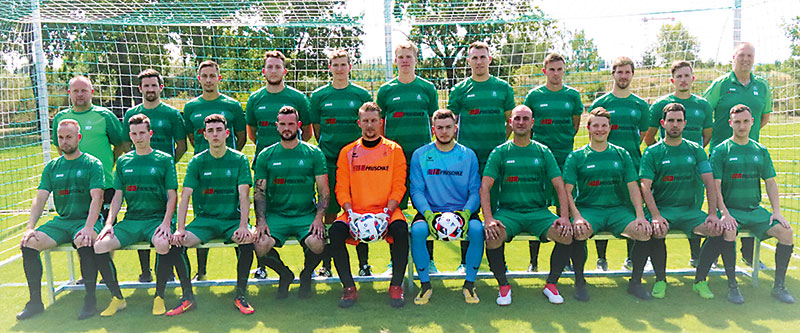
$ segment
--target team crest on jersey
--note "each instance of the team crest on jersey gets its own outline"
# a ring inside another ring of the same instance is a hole
[[[304,161],[302,160],[299,161],[299,166],[304,166]]]
[[[78,176],[78,177],[82,176],[82,170],[77,170],[76,172],[76,176]]]
[[[538,165],[537,166],[541,164],[540,159],[538,158],[534,158],[533,163],[534,165]]]
[[[231,176],[232,174],[232,173],[231,169],[226,169],[226,176]]]
[[[85,128],[85,130],[91,130],[93,126],[91,125],[86,125]]]
[[[350,108],[355,107],[355,103],[354,101],[350,101],[349,106],[352,107]]]
[[[619,166],[619,162],[615,161],[613,163],[613,167],[616,168],[620,167]]]
[[[162,121],[164,120],[159,120],[156,125],[158,127],[163,127],[164,122]]]
[[[418,100],[422,100],[422,98],[421,94],[417,94],[416,100],[417,99]]]
[[[150,174],[154,174],[156,173],[156,169],[155,167],[151,167],[150,172]]]
[[[687,162],[690,163],[694,163],[695,161],[693,157],[689,156],[687,158]]]
[[[759,162],[759,160],[758,156],[753,156],[753,161],[755,162]]]
[[[497,97],[498,95],[499,94],[495,91],[492,91],[492,97]]]

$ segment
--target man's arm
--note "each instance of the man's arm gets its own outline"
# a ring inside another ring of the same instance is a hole
[[[119,145],[124,153],[125,152],[131,151],[132,147],[132,143],[129,141],[124,141]],[[117,157],[119,156],[115,156],[115,158]]]
[[[313,132],[314,137],[318,144],[319,144],[320,136],[320,124],[312,124]]]
[[[301,126],[302,131],[302,135],[301,136],[303,141],[304,141],[308,142],[313,135],[313,132],[310,124],[305,124]]]
[[[506,134],[505,138],[508,139],[512,131],[510,123],[507,121],[505,121],[504,124],[506,132]],[[507,110],[509,111],[505,111],[504,114],[506,120],[510,119],[511,115],[511,110]]]
[[[103,189],[99,188],[90,189],[91,201],[87,218],[83,228],[75,234],[74,240],[74,244],[79,247],[91,246],[95,237],[93,228],[99,217],[100,210],[103,203]]]
[[[480,189],[480,193],[481,209],[483,213],[484,219],[487,222],[494,220],[492,212],[491,201],[491,189],[495,181],[493,178],[487,176],[483,176]]]
[[[110,206],[109,214],[106,218],[105,227],[109,227],[114,225],[118,214],[120,210],[123,199],[123,190],[115,190]]]
[[[658,132],[658,128],[654,127],[649,127],[647,131],[644,134],[643,140],[647,146],[650,146],[656,143],[657,140],[655,138],[656,133]]]
[[[235,131],[234,134],[235,134],[236,146],[238,151],[241,151],[244,147],[246,143],[247,140],[245,131]]]
[[[240,210],[240,228],[245,228],[248,226],[250,201],[249,195],[250,189],[250,185],[246,184],[240,184],[237,188],[239,196]]]
[[[180,200],[178,206],[177,212],[176,235],[178,234],[178,231],[185,232],[185,227],[188,208],[189,202],[194,189],[184,186],[182,191]]]
[[[777,220],[783,227],[791,229],[791,224],[781,215],[780,208],[779,189],[774,177],[770,177],[772,178],[765,179],[765,186],[767,193],[772,209],[772,214],[770,218],[770,224],[773,220]]]
[[[580,126],[581,115],[573,115],[572,118],[573,126],[575,131],[573,132],[576,134],[578,133]]]
[[[634,180],[626,184],[629,192],[630,199],[634,207],[636,213],[637,219],[644,219],[645,217],[643,209],[643,204],[641,191],[639,189],[639,185],[638,181]]]
[[[192,133],[187,133],[187,137],[191,145],[192,145],[194,149],[195,147],[194,134]]]
[[[712,134],[713,128],[707,128],[702,130],[702,133],[703,147],[707,147],[710,142]]]
[[[569,213],[570,209],[569,208],[568,199],[565,188],[565,184],[562,177],[560,175],[559,177],[553,178],[551,182],[553,186],[556,191],[559,202],[559,216],[563,217],[568,219],[570,215]]]
[[[327,174],[322,174],[324,175],[315,176],[315,181],[317,188],[318,195],[317,206],[317,212],[315,218],[315,223],[318,219],[321,223],[329,204],[330,198],[330,194],[329,183]]]
[[[179,162],[182,157],[186,152],[187,150],[187,146],[186,141],[187,140],[184,139],[176,141],[175,150],[175,154],[174,159],[175,163]]]
[[[659,211],[655,202],[654,196],[652,192],[652,186],[653,180],[646,178],[641,178],[640,181],[641,191],[641,195],[650,213],[652,221],[656,224],[656,221],[663,222],[668,222],[661,215]]]
[[[254,207],[256,219],[256,226],[262,228],[266,226],[266,209],[267,205],[265,192],[266,190],[266,179],[256,179],[255,183],[254,192]]]
[[[763,129],[768,123],[770,119],[770,113],[763,113],[761,116],[761,121],[760,128],[758,129]]]
[[[44,206],[48,199],[50,194],[50,192],[46,190],[38,189],[36,195],[33,200],[31,210],[29,216],[29,220],[27,226],[27,230],[33,230],[38,220],[41,216],[43,212]]]
[[[257,130],[254,126],[250,125],[247,125],[246,128],[246,132],[248,137],[254,144],[256,143],[257,135]]]

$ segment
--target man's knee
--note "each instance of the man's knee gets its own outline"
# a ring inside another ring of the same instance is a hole
[[[780,224],[776,224],[778,225],[773,226],[770,230],[773,235],[778,241],[780,243],[785,245],[789,245],[793,244],[793,236],[794,238],[793,232],[791,228],[787,228]]]
[[[324,248],[325,244],[323,239],[315,238],[317,237],[307,236],[304,241],[305,244],[309,250],[316,254],[321,254],[324,250]]]
[[[418,220],[420,221],[416,221],[412,224],[411,231],[411,235],[412,239],[426,239],[429,235],[429,228],[427,222],[423,220]]]
[[[114,250],[118,248],[119,241],[114,237],[105,237],[94,244],[94,249],[95,253],[100,254],[106,253]]]
[[[396,237],[407,236],[408,234],[408,224],[404,221],[400,220],[396,220],[389,224],[388,230],[388,234],[392,236],[392,237]]]
[[[343,245],[345,240],[350,236],[349,233],[348,225],[340,221],[335,221],[331,226],[328,231],[331,242],[332,245],[340,243]]]
[[[164,255],[168,253],[170,249],[170,245],[168,240],[162,237],[154,237],[150,240],[155,249],[157,254]]]

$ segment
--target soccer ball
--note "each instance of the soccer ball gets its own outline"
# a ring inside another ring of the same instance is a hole
[[[434,227],[438,235],[439,239],[446,241],[450,241],[458,239],[461,239],[464,225],[464,221],[459,215],[449,212],[444,212],[434,220]]]
[[[388,221],[380,218],[374,214],[368,213],[361,216],[362,217],[349,224],[351,236],[355,239],[361,242],[368,243],[374,242],[384,238],[385,235],[388,228]]]

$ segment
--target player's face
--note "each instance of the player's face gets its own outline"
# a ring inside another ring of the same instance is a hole
[[[607,138],[610,128],[610,122],[608,118],[595,116],[590,116],[588,128],[589,135],[591,140],[597,142],[606,142]]]
[[[754,61],[755,50],[752,46],[746,45],[738,48],[734,55],[734,65],[736,69],[743,70],[748,70],[752,68]]]
[[[142,79],[140,84],[139,89],[144,99],[149,102],[153,102],[157,101],[160,97],[163,87],[158,81],[158,77],[147,77]]]
[[[515,137],[528,137],[531,132],[531,129],[533,125],[533,118],[531,110],[527,109],[517,109],[512,111],[511,116],[509,120]]]
[[[398,68],[398,71],[404,73],[412,73],[415,71],[415,67],[417,63],[417,58],[414,54],[413,50],[409,49],[399,49],[396,53],[395,62]]]
[[[139,124],[130,125],[130,131],[129,135],[132,142],[137,148],[144,148],[149,146],[152,135],[152,130],[148,130],[147,125],[143,123]]]
[[[90,106],[92,102],[93,92],[93,88],[91,84],[85,80],[81,79],[76,79],[70,84],[68,92],[70,100],[73,106],[81,108]]]
[[[675,111],[667,112],[664,119],[661,120],[661,124],[664,129],[667,136],[671,138],[679,138],[682,136],[682,132],[685,126],[685,118],[683,112]]]
[[[561,85],[563,81],[563,77],[565,72],[564,66],[564,62],[560,61],[551,61],[543,68],[543,72],[547,78],[548,84],[553,85]]]
[[[57,132],[59,149],[63,152],[61,153],[68,155],[74,153],[78,148],[81,137],[75,125],[69,124],[65,124],[57,128]]]
[[[676,92],[689,92],[695,79],[691,68],[687,66],[688,67],[682,67],[675,70],[670,81],[673,83]]]
[[[614,78],[615,84],[619,89],[625,89],[629,86],[631,81],[633,77],[633,70],[631,65],[625,65],[623,66],[618,66],[614,72],[612,73]]]
[[[489,64],[491,63],[491,59],[488,49],[471,48],[468,54],[467,61],[472,70],[473,75],[487,75],[489,70]]]
[[[340,79],[347,79],[351,70],[351,65],[347,57],[342,57],[331,60],[329,65],[329,69],[335,79],[339,78]]]
[[[376,111],[368,111],[366,112],[359,112],[359,118],[358,122],[359,126],[362,130],[362,134],[363,138],[371,141],[377,139],[380,135],[380,131],[383,126],[383,119],[380,118],[380,113]]]
[[[218,70],[212,66],[207,66],[202,68],[198,74],[198,80],[201,85],[204,92],[209,93],[214,93],[218,91],[218,85],[222,78]]]
[[[433,132],[437,141],[442,144],[448,144],[452,142],[454,138],[457,131],[457,126],[454,120],[450,118],[444,119],[435,119],[433,122]]]
[[[282,83],[284,79],[284,77],[288,71],[284,66],[283,62],[280,58],[270,57],[265,61],[265,65],[263,69],[263,74],[266,78],[269,85],[278,85]]]
[[[277,130],[283,141],[292,141],[296,139],[299,130],[299,126],[297,116],[293,114],[279,114],[277,118]]]
[[[745,138],[749,137],[750,130],[753,124],[753,120],[751,112],[741,112],[739,113],[735,113],[730,116],[729,123],[733,131],[734,137],[741,138]]]
[[[216,148],[220,147],[225,146],[227,138],[229,134],[228,130],[222,122],[213,122],[205,124],[204,135],[205,139],[209,142],[209,147]]]

